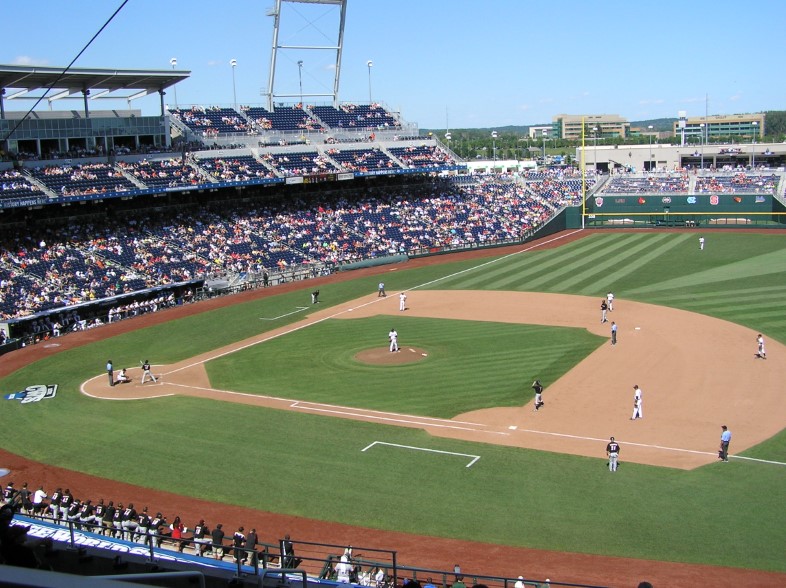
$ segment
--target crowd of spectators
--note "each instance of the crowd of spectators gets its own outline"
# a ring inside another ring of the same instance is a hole
[[[752,175],[745,172],[739,172],[732,175],[703,176],[696,179],[695,193],[706,193],[710,192],[725,193],[741,193],[774,194],[779,182],[779,176],[774,174],[770,175],[762,175],[760,174]]]
[[[394,147],[389,149],[390,153],[408,167],[421,168],[436,167],[444,165],[451,165],[453,162],[452,157],[446,152],[435,146],[410,146],[408,147]]]
[[[120,162],[116,165],[126,173],[134,177],[149,188],[174,188],[208,183],[205,173],[179,158],[149,160],[145,159],[131,163]]]
[[[31,183],[19,170],[10,169],[0,172],[0,199],[10,198],[16,198],[36,196],[42,196],[45,194]]]
[[[245,156],[206,158],[197,159],[196,164],[207,171],[212,177],[221,182],[238,182],[256,179],[266,179],[275,178],[276,174],[263,163],[259,161],[252,156],[247,155]]]
[[[31,169],[31,175],[59,196],[68,196],[89,195],[124,192],[136,189],[135,185],[123,176],[122,172],[111,165],[106,163],[83,163],[85,164],[36,167]]]
[[[465,177],[460,183],[447,179],[420,180],[382,189],[329,192],[318,200],[288,194],[278,199],[236,201],[230,206],[193,205],[150,216],[145,210],[128,211],[122,215],[87,221],[75,217],[57,226],[30,227],[28,235],[10,231],[0,237],[0,316],[8,320],[165,286],[196,282],[217,275],[258,275],[263,272],[328,267],[382,256],[443,248],[473,247],[519,239],[545,222],[563,206],[581,202],[582,181],[566,168],[528,173],[519,178],[491,174]],[[622,176],[608,188],[610,194],[629,191],[675,192],[686,191],[687,175],[678,173],[642,177]],[[750,176],[743,173],[724,177],[702,177],[697,191],[775,191],[777,176]],[[251,176],[247,161],[237,159],[212,162]],[[141,177],[148,167],[142,162],[132,171]],[[591,174],[584,185],[588,191],[597,179]],[[269,170],[251,156],[246,157],[260,166],[258,174]],[[179,160],[173,160],[173,170],[180,170]],[[306,156],[289,154],[294,160]]]
[[[379,191],[356,199],[343,197],[316,203],[294,198],[263,204],[256,202],[236,203],[232,209],[201,207],[177,210],[167,215],[149,216],[144,210],[105,219],[102,223],[70,221],[58,227],[42,227],[28,235],[7,235],[0,242],[0,317],[16,318],[161,286],[206,279],[217,274],[258,274],[266,270],[329,264],[341,264],[380,256],[435,247],[477,246],[489,242],[519,238],[523,230],[543,222],[553,211],[548,202],[549,195],[538,195],[521,183],[484,180],[461,187],[449,181]]]
[[[686,172],[670,174],[652,174],[642,177],[638,177],[622,175],[613,176],[603,187],[601,192],[605,194],[634,194],[657,193],[687,193],[689,189],[690,179]]]
[[[195,520],[193,528],[186,525],[178,514],[168,517],[154,507],[144,506],[138,508],[131,502],[124,503],[100,498],[75,496],[69,488],[58,487],[49,494],[41,484],[34,492],[27,482],[17,488],[12,480],[2,489],[2,510],[45,520],[121,540],[143,544],[158,548],[166,547],[183,553],[187,549],[195,555],[205,557],[210,556],[219,561],[228,556],[241,563],[255,563],[254,559],[261,555],[258,550],[265,545],[259,543],[256,529],[251,527],[247,534],[243,525],[231,536],[226,534],[221,523],[216,524],[213,530],[209,529],[204,519]],[[38,567],[32,559],[28,559],[29,567]],[[16,566],[21,563],[12,561]]]

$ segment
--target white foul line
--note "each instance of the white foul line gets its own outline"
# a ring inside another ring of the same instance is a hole
[[[474,458],[464,467],[469,468],[479,460],[481,456],[476,455],[459,453],[425,448],[405,445],[376,441],[361,450],[363,452],[364,452],[376,445],[382,445],[427,452]]]
[[[259,317],[260,320],[264,320],[269,321],[277,320],[303,311],[308,309],[308,307],[296,307],[297,310],[287,313],[274,317]]]
[[[705,451],[680,448],[676,448],[659,445],[641,443],[621,440],[624,443],[629,446],[633,446],[645,448],[687,453],[702,455],[716,455],[718,451]],[[591,441],[605,442],[605,439],[561,433],[552,432],[528,429],[515,429],[523,432],[582,440]],[[776,465],[782,465],[786,466],[785,462],[761,459],[729,454],[728,458],[752,461]]]
[[[291,407],[307,411],[334,414],[346,417],[360,417],[364,419],[415,425],[421,427],[428,427],[470,431],[479,431],[475,427],[469,426],[460,426],[447,423],[453,423],[454,421],[445,420],[441,422],[446,424],[441,424],[433,422],[425,422],[419,419],[422,417],[396,418],[385,416],[379,416],[363,412],[352,412],[351,409],[341,409],[313,408],[301,406],[296,402]],[[508,435],[507,433],[494,431],[484,431],[482,432],[498,435]],[[440,419],[428,419],[427,420],[437,421]]]
[[[362,303],[355,307],[337,311],[330,315],[292,328],[274,335],[260,339],[222,353],[211,356],[166,373],[167,375],[191,368],[254,346],[292,333],[342,315],[347,312],[386,300],[386,298],[375,298],[370,301]],[[456,272],[419,285],[408,289],[412,290],[430,285],[445,279],[478,269],[497,262],[503,259],[529,251],[558,240],[566,238],[583,230],[578,230],[532,245],[514,253]]]

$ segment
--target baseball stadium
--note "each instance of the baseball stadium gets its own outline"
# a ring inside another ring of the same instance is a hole
[[[174,70],[110,70],[0,66],[1,106],[13,92],[67,91],[84,96],[84,112],[68,119],[44,112],[32,117],[2,108],[0,303],[1,477],[0,582],[22,586],[113,585],[304,587],[311,584],[425,588],[584,586],[785,586],[786,376],[786,172],[768,165],[690,170],[677,158],[671,170],[639,172],[588,163],[580,147],[577,169],[544,166],[522,173],[476,173],[445,144],[381,103],[279,104],[271,83],[266,107],[169,106],[163,95],[189,76]],[[161,94],[161,115],[87,110],[89,92]],[[611,470],[607,446],[612,436],[620,446],[618,468]],[[343,37],[345,0],[322,0],[342,11],[338,37]],[[542,404],[535,405],[534,381],[543,384]],[[784,146],[772,143],[766,150],[780,158]]]

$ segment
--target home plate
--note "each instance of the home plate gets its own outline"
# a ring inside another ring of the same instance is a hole
[[[635,327],[635,330],[641,330],[641,328],[639,327]]]

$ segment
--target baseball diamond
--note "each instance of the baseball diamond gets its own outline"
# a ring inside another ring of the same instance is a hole
[[[494,485],[501,505],[513,498],[499,471],[516,463],[542,495],[540,513],[522,511],[536,536],[550,536],[543,524],[568,529],[587,517],[574,512],[562,522],[541,512],[567,508],[548,488],[559,488],[566,497],[574,494],[565,476],[606,487],[605,445],[612,432],[625,449],[615,484],[622,482],[619,500],[625,506],[632,490],[659,504],[660,522],[692,515],[676,507],[675,496],[686,502],[725,479],[727,494],[737,494],[735,477],[765,476],[754,500],[768,510],[767,488],[782,481],[783,470],[766,446],[781,437],[786,406],[778,391],[784,375],[783,361],[755,362],[751,344],[760,328],[701,314],[703,284],[714,285],[704,300],[718,310],[717,273],[764,276],[782,266],[781,248],[757,241],[753,248],[771,263],[766,270],[756,264],[721,270],[710,265],[689,275],[691,296],[675,272],[654,273],[660,261],[696,248],[692,235],[664,232],[599,234],[587,230],[527,246],[416,260],[395,268],[375,268],[221,298],[108,326],[105,330],[69,335],[60,348],[29,347],[4,358],[3,375],[38,358],[37,371],[63,354],[86,372],[67,376],[57,399],[89,408],[109,425],[116,411],[160,424],[161,439],[193,441],[193,421],[172,427],[167,424],[210,413],[205,430],[248,411],[240,430],[257,429],[269,451],[279,451],[277,420],[285,429],[303,418],[327,450],[340,451],[329,439],[332,430],[343,436],[345,446],[358,434],[366,441],[345,448],[347,455],[358,455],[374,441],[435,450],[409,452],[399,472],[395,455],[378,465],[379,454],[371,451],[357,466],[392,468],[393,478],[381,477],[395,487],[404,470],[426,491],[433,485],[411,465],[444,474],[451,485],[464,487],[439,451],[481,456],[469,474]],[[283,392],[291,384],[277,374],[274,393],[232,385],[232,374],[258,369],[261,357],[267,372],[287,370],[274,364],[290,342],[329,376],[338,361],[369,378],[396,378],[409,387],[418,369],[425,375],[456,354],[464,364],[483,351],[487,328],[505,342],[529,324],[525,337],[549,337],[547,327],[587,333],[586,347],[557,379],[544,380],[547,410],[532,412],[527,365],[517,365],[509,403],[441,416],[321,401],[318,389],[295,396]],[[413,534],[418,525],[390,532],[364,524],[349,511],[329,522],[286,515],[272,492],[264,492],[261,502],[241,504],[180,467],[176,459],[133,437],[125,437],[116,455],[143,453],[140,469],[131,458],[109,480],[35,463],[3,451],[2,464],[52,486],[68,481],[72,488],[153,503],[194,518],[206,517],[233,525],[258,517],[272,534],[342,543],[374,543],[398,549],[402,561],[450,567],[460,558],[465,569],[488,570],[489,537],[480,523],[457,541],[438,529],[428,540]],[[575,544],[553,551],[494,544],[494,571],[514,576],[524,560],[531,575],[625,586],[643,575],[665,585],[753,581],[760,586],[783,585],[783,570],[756,564],[767,571],[678,563],[675,556],[637,562],[598,554],[571,555]],[[254,316],[283,316],[287,294],[317,283],[325,301],[310,314],[296,313],[277,322],[261,321],[257,334],[185,357],[163,351],[172,338],[157,343],[145,333],[178,333],[179,318],[205,310],[196,318],[221,320],[225,305],[239,311],[249,304],[278,305]],[[109,388],[90,350],[97,345],[117,363],[125,360],[122,343],[108,338],[134,328],[126,357],[136,357],[139,341],[147,341],[163,382],[141,384],[140,368],[131,367],[132,383]],[[380,347],[377,324],[389,327],[392,314],[405,343],[403,353],[389,355],[420,360],[390,365],[358,360],[357,354]],[[649,278],[627,281],[620,265],[606,281],[601,261],[616,251],[618,260],[638,251]],[[620,325],[618,346],[607,345],[609,331],[597,321],[596,298],[612,284],[616,295],[612,318]],[[716,476],[718,422],[733,422],[732,463]],[[378,298],[375,287],[379,274],[393,287],[406,287],[413,307],[401,318],[395,297]],[[629,422],[629,390],[635,381],[647,392],[647,418]],[[189,482],[162,481],[169,494],[150,489],[150,473],[164,464]],[[269,486],[265,479],[220,475],[235,493],[248,484]],[[713,248],[738,249],[746,235],[713,235]],[[451,345],[450,332],[476,337],[475,345]],[[774,359],[784,351],[779,338],[769,336],[768,355]],[[111,427],[99,423],[91,429],[91,438],[110,438]],[[312,437],[303,429],[286,442],[295,448]],[[596,291],[583,293],[578,266],[587,281],[599,280]],[[359,339],[321,342],[337,332],[356,333]],[[29,377],[28,367],[4,379],[7,386]],[[769,526],[750,511],[758,534],[767,535]],[[776,292],[763,283],[749,286],[765,298]],[[45,442],[50,436],[31,421],[24,424]],[[11,437],[6,447],[19,455],[28,451]],[[374,325],[369,346],[361,339],[365,324]],[[543,292],[521,291],[514,277]],[[429,264],[459,260],[434,272]],[[420,321],[433,331],[430,338],[416,328]],[[200,442],[204,452],[214,443],[210,435]],[[266,460],[266,471],[277,468],[272,454]],[[293,463],[310,464],[313,460],[302,454]],[[753,490],[748,483],[738,486],[747,497]],[[65,453],[58,462],[75,469]],[[87,468],[98,476],[106,465]],[[526,489],[520,509],[531,502]],[[342,422],[357,424],[351,435]],[[13,418],[28,420],[17,407]],[[213,371],[225,384],[212,384]],[[468,258],[495,255],[479,262]],[[475,520],[469,509],[461,517]]]

